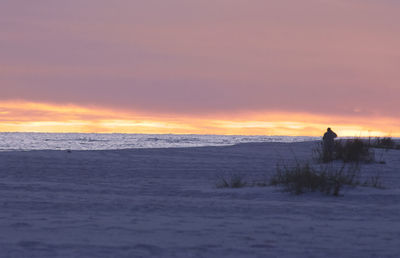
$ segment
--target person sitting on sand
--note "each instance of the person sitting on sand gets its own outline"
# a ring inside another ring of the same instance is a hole
[[[323,137],[323,159],[326,163],[326,161],[331,161],[333,156],[334,146],[334,139],[337,138],[337,134],[330,129],[332,128],[328,128]]]

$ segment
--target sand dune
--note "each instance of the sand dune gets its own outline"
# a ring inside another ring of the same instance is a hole
[[[52,151],[0,152],[0,257],[364,257],[400,257],[400,150],[376,150],[376,155],[387,164],[373,163],[361,167],[363,177],[367,177],[381,170],[384,189],[366,187],[346,188],[339,197],[327,196],[315,192],[297,196],[282,192],[279,187],[249,187],[237,189],[216,189],[218,177],[241,174],[248,182],[266,180],[274,173],[277,162],[310,159],[315,142],[298,143],[254,143],[223,147],[216,147],[98,151]]]

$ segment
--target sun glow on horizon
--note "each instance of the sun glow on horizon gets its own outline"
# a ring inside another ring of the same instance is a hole
[[[337,117],[333,116],[328,117],[320,115],[301,113],[279,112],[245,112],[234,115],[195,116],[172,114],[150,114],[142,112],[134,112],[94,107],[86,107],[75,105],[63,105],[22,101],[0,101],[0,132],[57,132],[70,133],[74,132],[83,133],[135,133],[158,134],[213,134],[236,135],[277,135],[300,136],[320,136],[329,125],[341,136],[387,136],[400,137],[400,121],[392,118]]]

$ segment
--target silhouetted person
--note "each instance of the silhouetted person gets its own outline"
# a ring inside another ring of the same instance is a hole
[[[330,129],[332,128],[328,128],[326,133],[324,134],[323,139],[323,161],[328,162],[326,161],[331,161],[333,157],[334,147],[334,140],[337,136],[337,134]]]

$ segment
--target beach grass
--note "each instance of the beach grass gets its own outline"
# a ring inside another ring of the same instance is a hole
[[[301,163],[297,162],[294,166],[282,165],[278,165],[275,174],[271,177],[270,184],[273,185],[279,185],[283,186],[285,191],[293,193],[297,195],[307,192],[313,192],[318,191],[330,195],[339,196],[340,191],[345,185],[354,186],[358,184],[357,179],[360,171],[358,166],[349,166],[343,165],[338,168],[331,166],[321,166],[317,168],[308,162]]]

